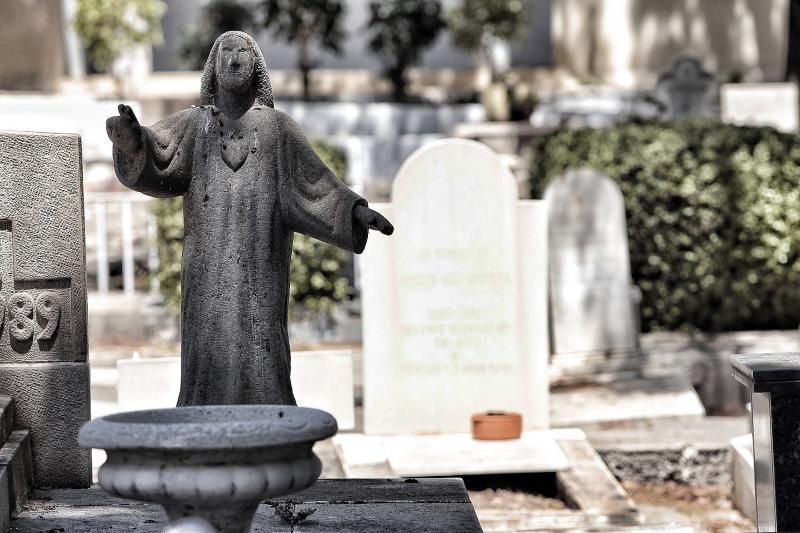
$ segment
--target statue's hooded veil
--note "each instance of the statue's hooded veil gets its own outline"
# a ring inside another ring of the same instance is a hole
[[[216,79],[216,66],[218,50],[222,40],[229,36],[237,36],[247,40],[254,55],[254,68],[252,81],[256,89],[256,103],[263,106],[274,107],[273,97],[271,85],[267,70],[266,63],[260,48],[255,40],[249,35],[240,31],[229,31],[222,34],[217,38],[212,47],[204,68],[201,81],[201,105],[215,105],[215,92],[217,88]]]

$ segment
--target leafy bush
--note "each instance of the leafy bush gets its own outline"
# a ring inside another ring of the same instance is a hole
[[[87,50],[93,66],[100,71],[107,71],[123,51],[135,45],[160,44],[162,40],[160,21],[167,5],[160,0],[78,0],[73,21],[74,27]]]
[[[534,198],[541,196],[548,182],[568,168],[591,167],[609,176],[619,185],[625,198],[632,276],[642,291],[641,309],[643,330],[697,329],[707,331],[796,328],[800,320],[800,144],[797,136],[780,133],[770,128],[738,127],[705,120],[673,123],[628,123],[601,130],[588,129],[559,131],[533,142],[529,185]]]
[[[350,253],[336,247],[297,233],[293,243],[293,252],[290,267],[290,311],[328,312],[337,302],[345,300],[351,295],[352,289],[348,278],[343,275],[342,270],[350,261]],[[180,265],[184,234],[183,229],[182,197],[157,200],[154,204],[154,212],[156,216],[160,269],[158,275],[161,291],[168,306],[174,310],[180,309]],[[314,141],[313,145],[318,154],[339,178],[345,175],[347,162],[344,152],[322,141]]]
[[[406,70],[420,60],[423,51],[433,45],[440,33],[446,25],[439,0],[372,0],[369,4],[370,17],[367,28],[369,33],[368,45],[371,52],[378,56],[384,66],[384,73],[393,84],[393,100],[401,102],[407,100],[406,85],[407,87]]]
[[[202,71],[204,67],[214,42],[219,35],[228,31],[235,30],[250,32],[255,28],[254,4],[252,0],[207,0],[201,7],[200,12],[195,22],[184,29],[179,52],[182,64],[188,68]]]

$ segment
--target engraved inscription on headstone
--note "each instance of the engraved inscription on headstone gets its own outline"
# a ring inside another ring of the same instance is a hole
[[[10,395],[16,399],[18,425],[32,431],[35,482],[39,486],[62,487],[82,487],[91,484],[90,454],[77,445],[78,429],[89,417],[89,397],[86,324],[85,257],[80,137],[69,135],[0,132],[0,394]]]
[[[540,239],[541,247],[545,249],[544,208],[537,201],[520,208],[513,177],[494,152],[474,141],[446,140],[419,150],[406,161],[394,182],[392,206],[372,206],[397,223],[394,239],[375,244],[363,257],[365,431],[369,433],[468,432],[471,413],[492,409],[524,411],[527,427],[542,427],[547,425],[546,249],[538,256],[520,258],[520,239]],[[521,221],[535,220],[541,211],[540,223],[524,227]],[[538,273],[531,265],[542,261]]]
[[[550,303],[553,339],[551,348],[554,354],[596,352],[631,351],[636,349],[638,334],[633,302],[624,202],[620,189],[610,178],[588,169],[568,172],[550,183],[543,197],[548,203]]]
[[[660,75],[655,88],[655,95],[666,107],[663,115],[665,119],[672,120],[693,117],[719,117],[719,101],[720,85],[715,76],[705,71],[697,58],[691,56],[681,55],[675,58],[669,70]]]

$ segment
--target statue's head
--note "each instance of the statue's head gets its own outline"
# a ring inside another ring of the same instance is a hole
[[[246,94],[251,91],[255,92],[256,102],[261,105],[274,107],[271,86],[262,52],[254,39],[246,33],[238,31],[229,31],[219,36],[213,45],[204,69],[201,84],[201,103],[205,105],[215,105],[215,96],[218,91],[228,91],[239,94]]]

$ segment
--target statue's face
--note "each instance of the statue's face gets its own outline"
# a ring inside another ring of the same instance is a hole
[[[218,51],[216,68],[218,84],[221,88],[238,93],[246,92],[250,87],[255,63],[254,54],[249,44],[244,38],[237,36],[228,36],[221,41]]]

